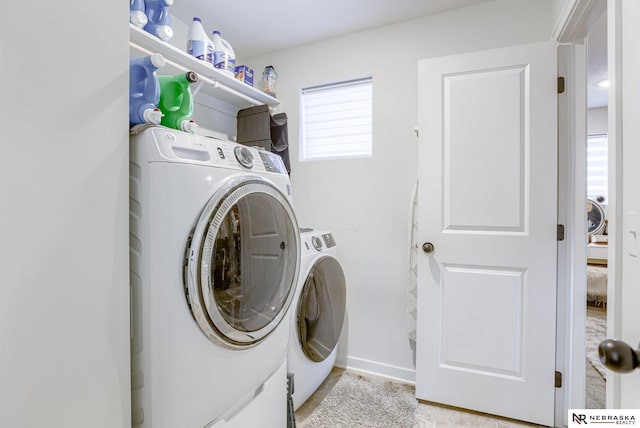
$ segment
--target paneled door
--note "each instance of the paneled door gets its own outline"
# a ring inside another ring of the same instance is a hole
[[[546,42],[419,61],[419,175],[420,179],[417,353],[416,396],[420,399],[546,425],[554,425],[555,375],[557,207],[557,84],[556,45]]]

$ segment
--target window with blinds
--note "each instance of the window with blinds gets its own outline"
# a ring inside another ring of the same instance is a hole
[[[300,161],[345,158],[359,158],[372,156],[372,77],[317,86],[302,88],[300,100]]]
[[[587,197],[595,201],[600,197],[605,198],[601,204],[608,204],[608,137],[605,133],[600,135],[589,135],[587,142]]]

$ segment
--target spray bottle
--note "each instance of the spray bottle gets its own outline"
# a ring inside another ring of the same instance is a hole
[[[193,71],[172,76],[158,76],[161,88],[160,95],[159,107],[163,114],[161,125],[191,133],[195,133],[196,123],[191,118],[193,110],[193,100],[190,88],[190,85],[198,80],[198,75]]]
[[[214,57],[213,64],[215,68],[233,77],[235,76],[235,54],[232,47],[226,40],[222,38],[219,31],[213,31]]]
[[[158,37],[162,40],[167,42],[173,38],[173,30],[171,27],[171,19],[168,10],[173,3],[174,0],[145,0],[145,9],[148,20],[147,24],[144,26],[144,30]]]
[[[162,112],[157,108],[160,98],[160,84],[156,72],[157,69],[165,65],[165,58],[160,54],[157,53],[150,56],[139,58],[130,59],[130,82],[129,113],[130,125],[146,123],[157,124],[161,123]]]
[[[130,0],[130,23],[137,27],[142,28],[146,25],[148,21],[147,17],[145,13],[145,0]]]

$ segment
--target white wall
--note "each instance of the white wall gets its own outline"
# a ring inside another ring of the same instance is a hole
[[[599,108],[592,108],[587,110],[587,123],[588,135],[604,134],[608,134],[608,107],[601,107]]]
[[[0,148],[0,196],[1,204],[0,227],[0,426],[19,428],[52,427],[77,428],[96,427],[113,428],[130,426],[128,233],[128,39],[126,3],[116,2],[91,5],[95,13],[78,16],[88,9],[71,2],[39,2],[35,12],[21,2],[4,2],[0,19]]]
[[[247,60],[258,75],[267,63],[275,66],[279,76],[277,94],[288,117],[294,201],[301,225],[332,230],[335,235],[348,284],[348,325],[339,353],[338,364],[413,381],[414,375],[413,352],[405,331],[405,289],[408,278],[408,224],[410,193],[417,174],[417,140],[413,130],[417,122],[417,63],[419,59],[550,39],[551,30],[551,0],[498,0],[485,4],[401,23]],[[373,76],[374,124],[373,158],[368,159],[298,162],[298,97],[302,87],[369,75]],[[428,209],[429,201],[421,201],[421,209]]]

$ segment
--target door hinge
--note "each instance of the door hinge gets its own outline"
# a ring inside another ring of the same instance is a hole
[[[555,371],[555,388],[562,388],[562,373],[558,371]]]
[[[557,227],[557,241],[564,241],[565,237],[565,226],[561,224],[558,224]]]
[[[557,80],[557,90],[558,94],[561,94],[565,92],[565,77],[561,76],[559,76]]]

